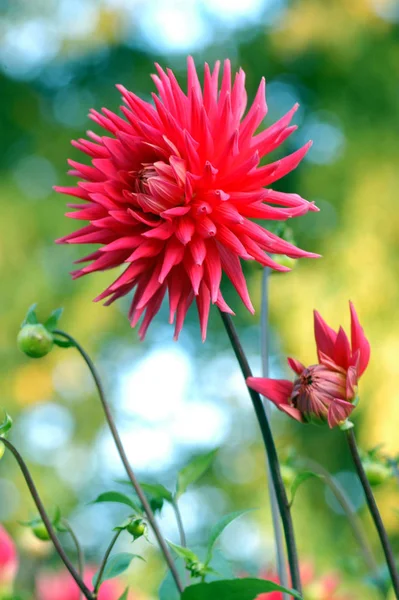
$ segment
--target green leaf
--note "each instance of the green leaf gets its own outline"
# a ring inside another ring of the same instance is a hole
[[[177,555],[187,561],[195,562],[199,562],[199,559],[197,555],[192,551],[187,548],[181,546],[168,541],[169,546],[174,550]]]
[[[55,337],[53,338],[54,344],[55,344],[60,347],[65,348],[75,347],[75,343],[71,340],[63,339]]]
[[[222,533],[230,523],[242,516],[244,514],[249,512],[254,509],[246,509],[231,513],[221,518],[213,527],[211,531],[208,543],[207,554],[205,562],[207,565],[210,562],[215,544]]]
[[[101,580],[102,582],[113,578],[118,576],[124,572],[128,569],[131,563],[134,558],[138,558],[144,560],[141,556],[135,554],[127,553],[120,553],[114,555],[110,557],[104,570]],[[93,582],[97,581],[98,574],[96,573],[93,578]]]
[[[28,310],[24,320],[21,325],[21,327],[28,324],[38,324],[39,322],[37,318],[35,310],[37,306],[36,302],[35,304],[31,305]]]
[[[186,466],[179,471],[177,481],[176,500],[186,491],[189,486],[197,481],[208,469],[213,461],[217,451],[213,449],[213,451],[195,458]]]
[[[108,491],[110,492],[105,492],[99,495],[95,500],[91,502],[91,504],[102,503],[117,503],[126,505],[133,509],[136,513],[141,513],[141,509],[131,498],[124,494],[120,492],[114,491]]]
[[[301,485],[303,483],[307,480],[313,477],[322,479],[323,477],[322,476],[311,471],[306,471],[302,473],[301,473],[297,476],[292,484],[291,489],[291,498],[290,505],[294,504],[293,503],[298,489]]]
[[[0,437],[3,436],[12,428],[13,422],[10,416],[5,412],[4,419],[2,423],[0,423]]]
[[[51,314],[44,324],[44,325],[48,331],[53,331],[56,327],[61,316],[63,312],[63,308],[56,308]]]
[[[126,589],[122,595],[120,596],[119,600],[128,600],[129,588],[126,588]]]
[[[144,492],[155,499],[161,499],[171,503],[173,502],[173,496],[171,492],[167,488],[161,484],[156,484],[140,483],[141,486]]]
[[[212,599],[223,600],[255,600],[259,594],[276,591],[285,592],[298,599],[303,600],[301,595],[294,591],[284,587],[271,581],[256,579],[248,579],[225,580],[208,583],[203,583],[192,585],[186,588],[181,596],[181,600],[208,600]]]

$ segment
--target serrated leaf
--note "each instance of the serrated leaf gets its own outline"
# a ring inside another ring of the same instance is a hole
[[[71,340],[63,339],[55,337],[53,339],[54,344],[62,348],[66,348],[75,347],[75,343]]]
[[[306,471],[302,473],[298,474],[292,484],[291,489],[291,498],[290,505],[292,505],[299,487],[307,480],[313,477],[323,479],[322,475],[317,474],[311,471]]]
[[[206,454],[197,457],[179,471],[177,479],[176,499],[180,497],[185,492],[189,486],[197,481],[208,469],[213,461],[217,451],[214,450]]]
[[[2,423],[0,423],[0,437],[5,435],[12,427],[13,426],[13,422],[10,416],[6,413],[5,414],[4,419]]]
[[[207,554],[205,562],[207,565],[211,560],[214,547],[218,539],[225,529],[229,525],[234,521],[243,515],[253,510],[254,509],[246,509],[244,510],[236,511],[227,515],[223,517],[215,524],[211,530],[208,543]]]
[[[192,585],[186,588],[181,596],[181,600],[208,600],[212,599],[223,600],[255,600],[259,594],[278,591],[288,593],[299,600],[303,600],[300,594],[271,581],[246,578],[248,579],[221,580],[209,583],[203,583]]]
[[[35,324],[39,323],[38,319],[37,318],[35,310],[37,306],[37,302],[36,304],[31,305],[28,310],[26,314],[25,318],[21,325],[21,327],[28,324]]]
[[[56,308],[51,314],[44,324],[44,325],[48,331],[53,331],[56,327],[60,318],[61,318],[64,309],[62,308]]]
[[[95,500],[91,502],[91,504],[102,503],[117,503],[126,505],[133,509],[136,513],[141,513],[140,507],[128,496],[120,492],[116,491],[108,491],[110,492],[105,492],[99,495]]]
[[[168,540],[168,545],[174,550],[177,555],[185,560],[195,562],[200,562],[198,557],[194,552],[189,549],[173,543],[169,541]]]
[[[131,563],[134,558],[138,558],[144,560],[140,555],[128,553],[120,553],[114,555],[110,557],[107,563],[101,578],[101,582],[111,579],[118,576],[124,572],[128,569]],[[96,573],[93,578],[93,586],[97,580],[98,573]]]

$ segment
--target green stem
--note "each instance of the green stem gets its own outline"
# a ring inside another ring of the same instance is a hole
[[[268,459],[266,456],[268,475],[268,484],[274,535],[277,571],[281,585],[285,587],[289,587],[286,559],[282,532],[282,528],[275,488]],[[265,267],[263,270],[262,279],[261,323],[261,348],[262,370],[262,377],[269,377],[269,292],[268,288],[269,272],[269,268]],[[266,415],[270,422],[271,411],[269,402],[264,403]],[[289,600],[289,595],[283,592],[283,600]]]
[[[81,345],[69,334],[60,330],[54,330],[53,334],[60,336],[68,340],[78,351],[85,362],[92,376],[95,383],[106,419],[123,465],[147,516],[148,521],[157,539],[158,543],[171,572],[180,594],[184,589],[174,562],[156,521],[155,517],[146,496],[139,483],[130,464],[123,445],[108,403],[106,397],[104,389],[98,372],[93,362],[90,357]]]
[[[104,573],[105,568],[112,551],[119,537],[123,530],[118,530],[113,537],[107,549],[99,569],[98,574],[94,588],[94,595],[96,599],[98,594],[102,581],[102,577]]]
[[[175,499],[172,503],[172,505],[176,518],[177,525],[179,531],[180,543],[182,547],[187,547],[187,543],[185,534],[184,527],[181,514],[178,506],[178,502]]]
[[[261,431],[269,462],[271,475],[272,477],[283,526],[290,570],[292,585],[295,590],[301,593],[302,589],[299,571],[298,557],[290,508],[286,492],[281,476],[280,468],[276,449],[268,420],[263,403],[259,394],[252,389],[248,388]],[[253,375],[252,374],[248,361],[231,318],[228,314],[220,311],[221,316],[231,343],[245,380]]]
[[[26,482],[28,488],[43,522],[46,527],[48,534],[61,559],[84,595],[89,600],[95,600],[93,595],[77,572],[66,554],[59,541],[39,495],[27,465],[18,451],[9,440],[1,437],[1,441],[14,456],[20,468]]]
[[[391,545],[380,514],[370,485],[363,467],[361,459],[358,450],[355,436],[353,428],[345,432],[348,444],[357,473],[362,484],[368,506],[380,539],[390,574],[396,599],[399,600],[399,578]]]
[[[77,537],[70,524],[66,519],[62,519],[62,525],[65,527],[72,539],[76,548],[77,553],[78,565],[78,571],[80,576],[83,581],[84,579],[84,569],[85,565],[84,556],[81,546]],[[82,590],[80,593],[80,597],[82,597]]]

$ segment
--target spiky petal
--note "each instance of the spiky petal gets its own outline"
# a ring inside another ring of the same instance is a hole
[[[203,339],[205,339],[210,305],[215,304],[223,311],[231,312],[219,290],[223,272],[229,278],[249,312],[253,310],[240,260],[252,260],[276,270],[289,270],[270,259],[269,254],[284,254],[294,258],[318,256],[299,249],[255,223],[250,219],[285,220],[318,208],[295,194],[288,194],[265,188],[295,169],[310,147],[310,142],[290,155],[260,167],[260,160],[279,146],[295,129],[290,123],[297,107],[260,134],[255,133],[266,115],[265,80],[261,82],[253,104],[244,117],[246,106],[245,73],[240,69],[232,84],[230,61],[225,61],[220,91],[218,84],[219,62],[212,71],[205,64],[204,85],[200,85],[193,60],[188,58],[188,93],[181,89],[172,71],[156,66],[157,74],[152,76],[157,90],[151,105],[119,84],[125,106],[121,107],[123,118],[104,108],[101,112],[91,111],[91,120],[107,131],[104,137],[89,131],[87,138],[72,143],[91,158],[90,166],[70,160],[70,174],[80,179],[76,187],[56,187],[57,191],[74,197],[69,218],[90,222],[86,226],[57,241],[72,244],[96,244],[100,247],[78,263],[88,263],[74,272],[73,277],[123,266],[125,270],[97,299],[109,304],[133,290],[134,294],[129,314],[132,326],[142,320],[139,334],[143,338],[165,295],[169,295],[171,321],[175,321],[175,338],[179,336],[189,305],[196,299]]]

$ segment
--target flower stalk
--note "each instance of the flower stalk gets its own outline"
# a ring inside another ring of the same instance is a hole
[[[269,423],[262,400],[259,393],[248,387],[248,390],[253,404],[260,428],[268,457],[271,473],[275,489],[278,504],[283,526],[292,583],[293,588],[301,593],[302,589],[299,570],[298,556],[297,552],[292,519],[290,508],[285,488],[281,476],[280,468],[276,449]],[[246,356],[231,318],[230,315],[220,311],[221,317],[242,372],[245,379],[253,376]]]
[[[153,531],[179,591],[181,593],[184,589],[182,584],[174,562],[157,523],[153,512],[145,494],[139,483],[133,470],[131,467],[106,398],[105,392],[98,372],[91,358],[80,344],[69,334],[61,330],[56,329],[53,333],[71,343],[77,350],[85,362],[92,376],[96,386],[107,423],[109,427],[120,457],[129,478],[146,514],[149,523]]]
[[[396,599],[399,600],[399,577],[392,548],[380,514],[360,457],[353,428],[344,432],[354,464],[365,494],[368,507],[377,530],[385,556],[393,587]]]
[[[19,452],[11,442],[5,438],[1,438],[1,443],[5,445],[8,450],[12,453],[18,464],[24,477],[28,488],[47,531],[52,542],[62,561],[70,573],[83,594],[89,600],[96,600],[92,593],[86,585],[80,575],[75,569],[73,565],[69,559],[60,543],[52,525],[51,521],[45,509],[28,468],[24,460]]]

